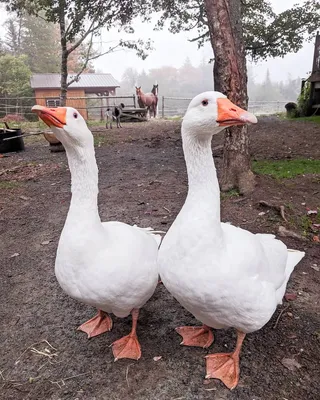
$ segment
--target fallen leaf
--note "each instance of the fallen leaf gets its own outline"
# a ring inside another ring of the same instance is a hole
[[[298,368],[299,369],[301,368],[301,364],[300,364],[294,359],[287,358],[283,358],[281,361],[282,365],[288,369],[288,370],[293,371]]]
[[[287,314],[289,317],[293,317],[293,314],[291,312],[287,312]]]
[[[20,253],[15,253],[11,255],[10,258],[12,258],[16,257],[20,255]]]
[[[291,301],[296,300],[297,296],[297,294],[291,293],[286,293],[285,296],[284,296],[287,301]]]
[[[48,245],[51,241],[52,240],[47,240],[40,243],[43,245]]]
[[[313,241],[316,242],[320,242],[319,236],[313,236]]]
[[[319,267],[316,265],[312,265],[311,268],[318,272],[320,272],[320,267]]]
[[[261,212],[257,215],[262,216],[266,214],[266,212]]]
[[[309,215],[317,215],[318,211],[317,213],[317,210],[308,210],[307,213]]]
[[[19,197],[19,198],[26,201],[30,199],[29,197],[22,195],[20,196]]]
[[[163,358],[161,357],[163,356],[157,356],[153,357],[153,360],[157,362],[158,361]]]

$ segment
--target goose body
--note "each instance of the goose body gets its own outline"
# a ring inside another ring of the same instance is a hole
[[[133,309],[139,309],[152,297],[158,281],[157,262],[158,244],[154,237],[147,231],[118,222],[112,222],[102,223],[100,227],[80,224],[67,220],[59,242],[55,266],[55,274],[62,289],[73,298],[108,313],[112,313],[118,317],[127,317]]]
[[[151,297],[157,285],[158,277],[157,255],[161,237],[154,234],[150,227],[145,229],[118,222],[101,222],[97,207],[98,187],[98,169],[95,157],[93,137],[81,115],[74,108],[66,107],[51,109],[35,105],[33,109],[51,128],[56,137],[62,142],[66,150],[71,177],[72,195],[69,211],[58,245],[55,267],[56,277],[63,290],[73,298],[98,309],[98,315],[80,326],[79,329],[87,333],[89,338],[112,329],[112,320],[108,314],[112,313],[119,317],[125,317],[132,313],[133,324],[132,333],[113,343],[113,352],[116,358],[129,358],[138,359],[141,355],[140,347],[136,334],[138,311]]]
[[[211,148],[212,135],[218,133],[226,126],[258,122],[254,116],[231,103],[225,96],[217,92],[206,92],[197,96],[191,101],[182,123],[182,141],[188,176],[188,194],[184,205],[162,242],[158,258],[161,280],[174,297],[204,325],[200,328],[182,327],[177,329],[183,338],[184,345],[208,347],[214,341],[210,328],[219,329],[233,327],[239,332],[236,350],[229,354],[214,354],[207,357],[207,377],[219,378],[230,388],[236,387],[239,377],[239,353],[245,334],[258,330],[268,322],[283,297],[289,277],[295,266],[304,256],[303,252],[290,250],[272,234],[255,234],[229,224],[221,223],[220,212],[220,191]]]
[[[207,226],[204,219],[202,229],[198,232],[191,222],[189,227],[182,223],[179,215],[177,222],[167,234],[161,247],[159,256],[160,274],[163,283],[179,302],[183,306],[204,324],[216,329],[233,327],[245,333],[249,333],[260,329],[267,323],[273,314],[278,304],[281,304],[287,282],[294,267],[304,255],[299,252],[289,251],[281,241],[275,239],[272,235],[254,234],[231,225],[222,223],[219,237]]]

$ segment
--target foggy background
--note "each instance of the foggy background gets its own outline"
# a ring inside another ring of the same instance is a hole
[[[120,39],[152,39],[154,49],[144,61],[137,57],[132,50],[122,50],[101,57],[93,61],[95,72],[109,72],[119,81],[121,87],[118,91],[119,95],[133,93],[135,84],[140,85],[145,92],[150,91],[154,82],[159,82],[159,95],[182,97],[191,97],[200,92],[213,88],[212,65],[208,61],[214,57],[209,41],[202,49],[197,49],[197,43],[191,43],[187,40],[196,36],[197,31],[183,32],[179,34],[171,34],[167,30],[157,31],[153,30],[157,20],[156,14],[150,23],[142,23],[140,19],[135,20],[133,27],[135,31],[134,35],[126,34],[115,29],[110,31],[102,29],[101,36],[95,39],[94,48],[99,53],[105,51]],[[313,43],[306,43],[301,51],[295,54],[288,54],[283,58],[269,59],[252,64],[248,58],[249,94],[251,101],[295,101],[299,93],[301,78],[306,77],[311,69],[314,48]],[[270,0],[275,11],[280,12],[302,2],[301,0]],[[0,31],[2,38],[5,34],[4,23],[9,16],[2,7],[2,25]]]

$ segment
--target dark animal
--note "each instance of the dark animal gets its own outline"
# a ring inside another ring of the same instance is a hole
[[[106,127],[108,130],[108,124],[110,124],[110,129],[112,129],[112,123],[113,119],[116,120],[117,126],[117,128],[121,128],[122,127],[121,124],[120,119],[123,111],[122,111],[125,106],[123,103],[120,103],[120,105],[113,108],[108,107],[105,113],[106,117]]]

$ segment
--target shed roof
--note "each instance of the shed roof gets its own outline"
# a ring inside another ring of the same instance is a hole
[[[73,88],[80,88],[84,89],[89,88],[113,88],[120,87],[119,83],[111,74],[107,73],[84,73],[79,76],[79,81],[73,83],[68,87]],[[53,89],[60,89],[60,74],[33,74],[30,80],[32,89],[44,88]],[[70,78],[73,76],[70,74]]]

